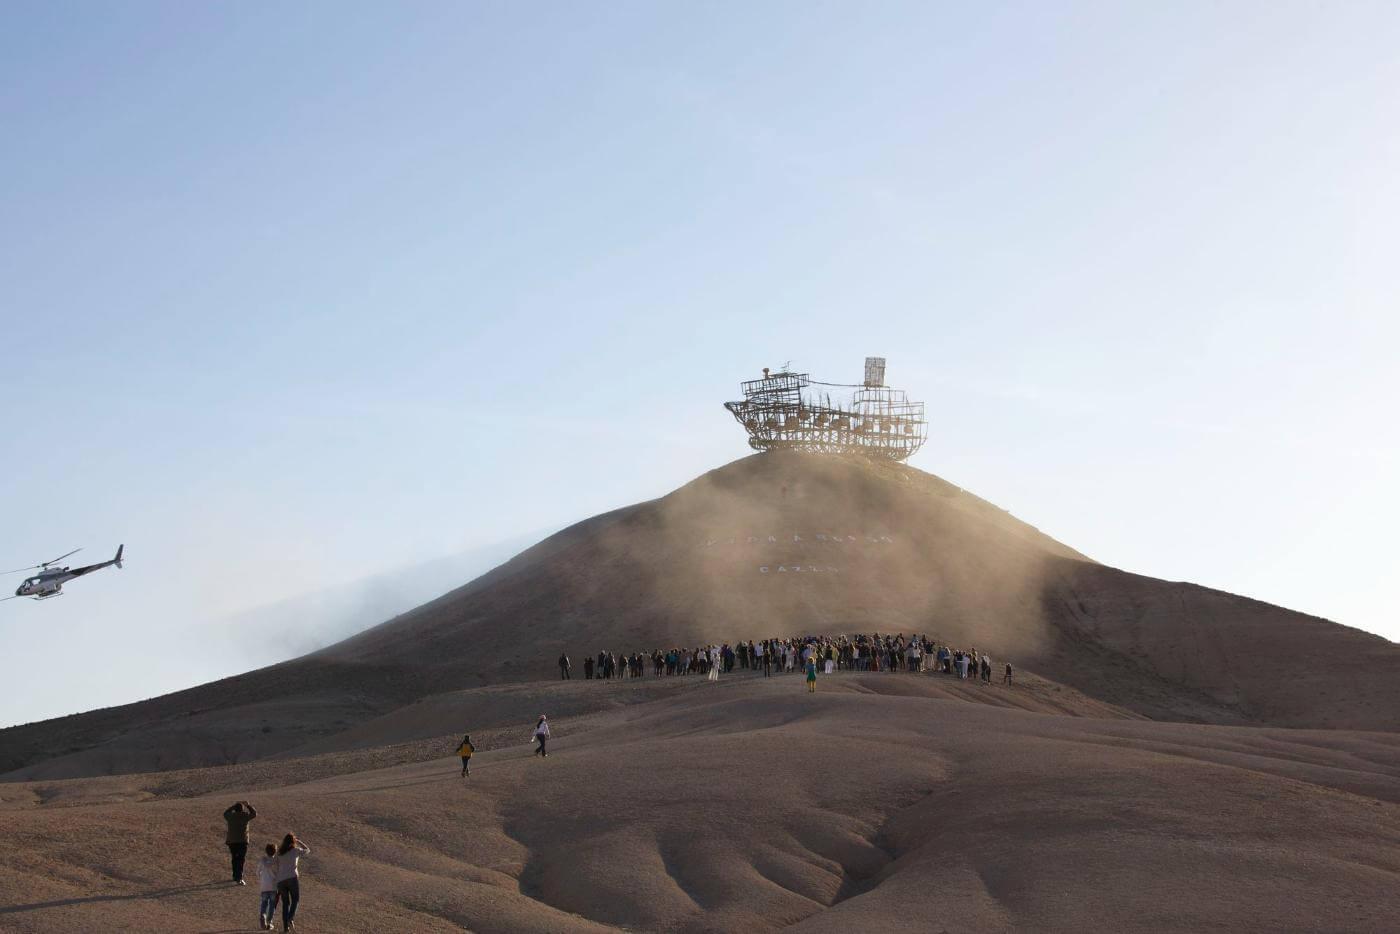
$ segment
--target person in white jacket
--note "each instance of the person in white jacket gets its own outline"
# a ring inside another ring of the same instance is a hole
[[[285,932],[295,931],[294,918],[299,902],[299,859],[309,854],[310,849],[293,834],[287,833],[277,851],[277,893],[282,905],[282,915]]]
[[[260,930],[274,930],[278,897],[278,882],[279,860],[276,846],[269,842],[265,848],[265,856],[259,860],[258,875],[260,896],[259,925]]]
[[[546,744],[550,736],[550,729],[546,716],[541,714],[534,730],[533,735],[533,739],[538,741],[538,747],[534,753],[542,757],[547,757]]]

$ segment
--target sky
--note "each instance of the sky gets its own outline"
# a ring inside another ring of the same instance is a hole
[[[1384,3],[426,3],[11,3],[0,4],[0,383],[10,422],[0,441],[0,570],[86,547],[76,559],[103,560],[124,541],[127,566],[70,583],[61,599],[0,603],[1,725],[127,702],[236,672],[305,649],[296,618],[248,626],[249,613],[379,576],[415,588],[423,562],[486,554],[608,509],[654,497],[748,452],[742,431],[720,406],[763,367],[786,364],[829,382],[858,382],[864,355],[886,356],[889,382],[928,402],[929,442],[910,462],[983,496],[1102,563],[1232,591],[1400,639],[1396,427],[1400,212],[1400,6]]]

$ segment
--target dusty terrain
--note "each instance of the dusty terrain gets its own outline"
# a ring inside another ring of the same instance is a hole
[[[552,536],[463,588],[325,650],[264,669],[140,703],[0,730],[0,780],[73,777],[238,763],[319,748],[326,739],[433,695],[466,688],[550,678],[559,653],[619,652],[813,632],[925,632],[956,645],[975,645],[1103,701],[1155,719],[1225,724],[1388,730],[1400,728],[1400,647],[1379,637],[1264,603],[1189,584],[1157,580],[1097,564],[980,498],[915,468],[860,459],[773,454],[748,457],[712,471],[663,498],[595,517]]]
[[[310,843],[298,929],[309,931],[716,931],[790,929],[802,931],[1392,931],[1400,914],[1400,646],[1351,628],[1226,593],[1105,567],[956,486],[902,465],[775,454],[735,461],[662,498],[580,522],[442,598],[309,656],[148,701],[0,731],[0,929],[28,931],[235,931],[255,928],[256,891],[229,886],[220,812],[246,797],[258,807],[257,843],[294,829]],[[911,673],[836,673],[809,696],[799,676],[682,677],[619,682],[555,681],[557,655],[639,651],[752,637],[917,631],[1018,666],[1014,688]],[[532,758],[527,734],[540,711],[549,713],[557,734],[548,760]],[[465,729],[481,750],[465,783],[450,752]]]
[[[220,812],[235,798],[250,798],[259,809],[255,842],[295,829],[309,843],[298,928],[307,931],[439,931],[755,930],[840,931],[1167,930],[1386,931],[1400,910],[1400,734],[1148,722],[1041,678],[1011,688],[961,683],[942,675],[836,674],[808,696],[799,677],[737,673],[714,684],[692,677],[634,682],[543,682],[454,692],[405,709],[342,739],[343,752],[179,772],[0,785],[0,929],[22,931],[255,930],[256,892],[229,886]],[[532,757],[526,739],[534,714],[550,710],[557,734],[548,760]],[[461,727],[470,726],[483,749],[465,783],[449,754]]]

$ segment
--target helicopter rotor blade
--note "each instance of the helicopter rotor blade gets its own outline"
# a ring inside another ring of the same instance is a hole
[[[56,558],[43,563],[40,567],[46,567],[64,559],[82,550],[81,547]]]
[[[42,569],[44,565],[36,565],[28,567],[0,572],[0,575],[5,575],[37,569]]]

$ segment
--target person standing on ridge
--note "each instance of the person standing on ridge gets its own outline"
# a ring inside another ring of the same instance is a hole
[[[558,662],[561,675],[561,680],[571,679],[570,669],[571,665],[567,654],[561,653]]]
[[[474,752],[474,747],[471,742],[469,734],[465,734],[456,751],[462,762],[461,777],[469,777],[469,761]]]
[[[546,747],[547,741],[550,737],[550,730],[546,715],[541,714],[538,720],[533,733],[533,739],[538,741],[538,747],[535,751],[535,754],[545,758],[548,755]]]
[[[248,825],[258,814],[251,804],[246,801],[237,801],[222,813],[227,825],[226,843],[230,852],[233,884],[244,885],[243,872],[249,840]]]

